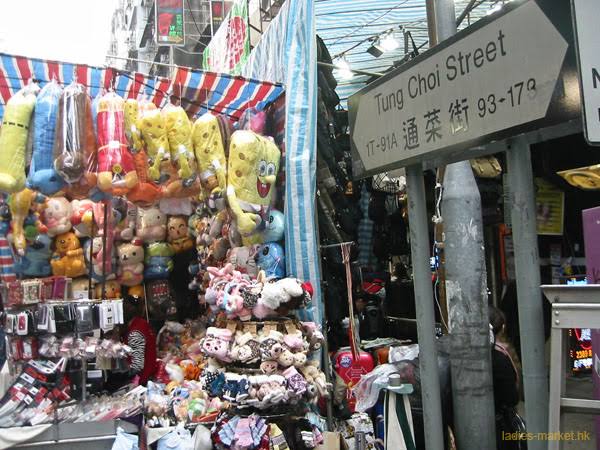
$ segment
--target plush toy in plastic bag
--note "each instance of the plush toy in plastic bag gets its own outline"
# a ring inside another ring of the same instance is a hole
[[[150,166],[148,170],[149,177],[152,181],[159,182],[165,181],[165,177],[161,172],[161,165],[164,160],[170,161],[169,144],[166,123],[165,119],[160,110],[148,108],[141,112],[139,122],[139,127],[146,145],[146,149],[150,160]]]
[[[59,191],[65,186],[65,182],[54,168],[53,152],[59,106],[62,90],[61,86],[53,80],[41,90],[37,97],[34,114],[34,132],[33,151],[27,183],[29,188],[37,190],[45,195],[52,195]]]
[[[221,193],[225,191],[227,182],[226,177],[227,165],[223,140],[218,119],[210,113],[206,113],[196,120],[193,127],[193,142],[200,179],[206,196]]]
[[[194,152],[192,142],[192,125],[184,109],[180,106],[176,106],[172,104],[169,104],[164,107],[162,112],[165,118],[167,130],[171,161],[177,165],[178,171],[178,175],[185,183],[189,180],[191,183],[191,179],[195,174],[196,166]]]
[[[9,206],[4,201],[4,199],[0,199],[0,225],[0,281],[7,283],[12,282],[16,280],[15,268],[14,263],[13,253],[8,240],[7,237],[10,225],[10,218],[11,218]]]
[[[245,237],[251,236],[259,228],[270,205],[279,169],[281,152],[273,141],[249,131],[240,130],[233,133],[230,146],[227,182],[227,195],[229,206],[234,214],[239,232]],[[256,243],[260,240],[260,236],[253,238],[253,242],[246,240],[245,244]]]
[[[283,248],[278,244],[273,242],[271,243],[265,244],[260,247],[257,252],[257,265],[259,270],[263,270],[268,277],[282,278],[286,276],[285,265],[285,256]]]
[[[69,184],[77,183],[85,174],[88,163],[86,159],[86,146],[88,142],[86,134],[91,132],[93,136],[92,125],[87,123],[88,119],[86,112],[90,101],[85,88],[81,83],[73,82],[64,89],[59,103],[58,118],[54,147],[54,167],[61,177]]]
[[[53,275],[58,276],[66,276],[72,278],[84,275],[86,270],[83,253],[80,242],[73,232],[68,232],[55,237],[55,252],[51,261]]]
[[[180,215],[176,216],[172,216],[168,218],[167,227],[167,240],[176,254],[184,252],[193,248],[194,243],[190,236],[186,218],[183,216]]]
[[[71,214],[70,221],[78,238],[85,237],[90,237],[92,233],[93,223],[93,202],[88,199],[78,200],[76,199],[71,202]]]
[[[128,150],[125,134],[124,109],[124,100],[113,92],[109,92],[100,99],[98,106],[97,126],[98,134],[98,186],[101,191],[115,195],[124,195],[138,184],[138,178],[132,154]]]
[[[107,272],[103,270],[103,258],[106,257],[106,261],[106,265],[110,264],[113,268],[117,266],[116,254],[113,247],[110,251],[110,255],[102,253],[103,242],[101,237],[95,237],[85,241],[83,248],[87,271],[95,282],[100,282],[117,278],[114,271]]]
[[[8,193],[18,192],[25,187],[25,157],[28,139],[29,128],[36,100],[36,95],[39,88],[36,84],[31,84],[22,89],[9,99],[5,107],[2,125],[0,129],[0,191]]]
[[[83,163],[83,174],[77,181],[67,180],[67,196],[72,199],[84,199],[88,198],[94,201],[98,201],[104,198],[103,194],[97,187],[97,147],[91,99],[74,84],[70,89],[72,93],[68,96],[63,92],[59,109],[59,113],[54,150],[55,154],[55,168],[58,161],[56,155],[65,148],[69,148],[69,143],[75,139],[82,139],[80,153]],[[68,108],[69,104],[83,106],[83,110],[74,111],[73,108]]]
[[[238,123],[239,128],[237,129],[244,130],[248,130],[263,135],[265,134],[267,119],[267,115],[265,111],[258,111],[256,108],[252,107],[246,109],[242,114]]]
[[[141,103],[134,99],[128,99],[125,103],[125,122],[126,134],[134,160],[135,168],[138,178],[138,184],[127,194],[127,198],[131,201],[141,206],[152,206],[161,196],[161,189],[155,184],[148,179],[148,157],[145,149],[140,126],[140,119],[143,111],[150,109],[156,109],[155,105],[148,101],[142,101]]]
[[[141,239],[146,243],[165,240],[167,229],[167,215],[162,212],[158,207],[143,208],[139,207],[137,211],[136,226],[136,236]]]

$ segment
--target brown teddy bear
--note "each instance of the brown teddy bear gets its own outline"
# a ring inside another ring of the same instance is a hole
[[[79,240],[73,232],[66,232],[55,237],[55,252],[51,261],[53,275],[58,276],[65,276],[73,278],[85,275],[86,273],[83,251]]]

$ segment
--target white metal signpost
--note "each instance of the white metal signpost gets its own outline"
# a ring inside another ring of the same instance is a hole
[[[600,17],[600,2],[596,0],[572,0],[574,26],[578,58],[578,64],[580,75],[580,84],[582,96],[582,105],[585,135],[588,142],[593,145],[600,145],[600,38],[598,34],[598,25]]]
[[[472,142],[485,136],[545,117],[563,64],[568,44],[537,4],[532,0],[515,8],[471,33],[428,55],[429,51],[413,65],[374,82],[350,98],[351,134],[354,153],[361,160],[355,168],[355,175],[360,177],[424,161],[462,143]]]

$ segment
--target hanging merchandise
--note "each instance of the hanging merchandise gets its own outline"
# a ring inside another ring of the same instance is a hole
[[[192,143],[192,125],[186,113],[181,106],[176,106],[169,103],[163,108],[162,112],[165,118],[171,161],[177,165],[179,178],[183,181],[184,185],[191,184],[196,175],[196,169],[195,158]]]
[[[2,197],[0,205],[0,281],[4,283],[9,283],[15,281],[16,277],[14,264],[13,253],[7,238],[10,224],[10,211],[8,206]]]
[[[42,215],[42,222],[46,229],[48,236],[53,237],[70,231],[72,227],[71,219],[72,211],[71,203],[64,197],[52,197],[47,200]]]
[[[245,239],[245,244],[257,243],[260,239],[260,235],[256,233],[263,224],[263,220],[270,205],[279,168],[281,154],[277,146],[269,139],[249,131],[239,130],[232,135],[229,154],[227,185],[227,196],[229,205],[235,217],[237,228]]]
[[[128,149],[125,134],[124,107],[124,100],[113,92],[109,92],[100,99],[98,105],[97,127],[98,153],[98,186],[101,191],[115,195],[124,195],[138,184],[138,179],[132,155]]]
[[[6,105],[2,126],[0,130],[0,191],[8,193],[14,193],[23,189],[25,185],[25,158],[29,129],[39,87],[35,84],[30,84],[22,89],[10,98]]]
[[[44,202],[44,196],[32,190],[25,188],[19,192],[15,193],[10,196],[8,201],[12,217],[11,224],[13,236],[13,245],[18,255],[24,256],[26,247],[25,224],[26,219],[30,214],[30,210],[34,204],[40,204]],[[39,218],[35,216],[34,221],[38,228],[42,228]]]
[[[212,114],[207,112],[195,121],[193,127],[193,143],[201,182],[205,197],[214,196],[222,196],[225,191],[227,182],[226,176],[227,166],[223,139],[218,119]]]
[[[45,195],[52,195],[58,192],[65,186],[65,182],[54,168],[53,153],[59,106],[62,93],[62,88],[55,80],[43,87],[37,97],[34,115],[34,131],[33,152],[26,186]]]
[[[140,130],[145,141],[149,159],[150,166],[148,170],[148,175],[151,180],[155,182],[162,183],[166,182],[166,174],[160,172],[164,161],[169,162],[170,159],[167,129],[164,117],[159,109],[148,107],[140,112],[139,124]]]
[[[66,232],[55,237],[54,244],[55,251],[51,263],[53,275],[58,276],[65,276],[73,278],[86,274],[86,268],[84,260],[83,250],[79,240],[73,232]]]

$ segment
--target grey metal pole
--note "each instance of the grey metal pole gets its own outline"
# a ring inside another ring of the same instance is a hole
[[[492,382],[486,271],[480,194],[468,160],[447,166],[444,182],[444,197],[442,203],[442,212],[444,220],[446,275],[446,291],[449,313],[450,354],[455,432],[458,448],[465,450],[494,449],[496,445],[495,438],[495,414]]]
[[[444,178],[444,195],[442,203],[442,211],[444,222],[444,235],[446,286],[446,296],[448,307],[448,320],[451,348],[451,367],[455,433],[459,449],[464,450],[495,449],[495,420],[491,366],[485,261],[480,195],[469,162],[464,161],[447,166]],[[436,44],[456,33],[456,21],[454,0],[427,0],[426,4],[430,42]]]
[[[430,268],[430,246],[424,182],[421,164],[406,168],[411,250],[412,259],[419,352],[420,373],[426,448],[440,450],[444,448],[444,435],[441,406],[440,385],[435,339],[435,323],[434,304]]]
[[[516,270],[519,322],[521,340],[524,394],[525,398],[525,413],[528,432],[538,433],[547,431],[548,403],[548,382],[546,373],[544,352],[545,340],[543,320],[543,299],[540,287],[540,276],[536,221],[536,212],[530,150],[529,142],[523,137],[518,137],[509,141],[506,153],[510,196],[511,217]],[[530,450],[543,450],[545,446],[544,442],[535,440],[527,443]]]

